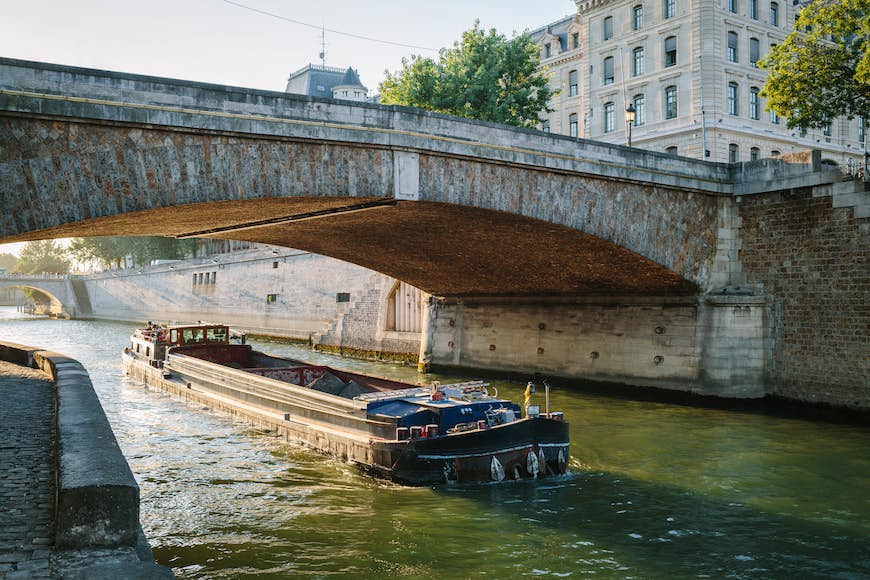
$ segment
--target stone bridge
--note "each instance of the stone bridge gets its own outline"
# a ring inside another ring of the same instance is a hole
[[[802,164],[776,160],[728,166],[445,116],[406,108],[315,99],[293,95],[5,59],[0,61],[0,240],[7,242],[74,236],[145,235],[239,239],[297,248],[352,262],[403,280],[442,299],[427,312],[422,357],[446,364],[529,370],[743,396],[762,395],[770,346],[764,295],[756,288],[747,292],[740,260],[740,196],[830,187],[841,176],[822,171],[816,158]]]
[[[44,303],[48,304],[48,315],[65,318],[75,318],[82,314],[87,314],[89,310],[89,304],[81,304],[87,300],[87,294],[82,298],[77,294],[82,292],[81,288],[76,289],[76,281],[67,276],[37,275],[11,275],[7,276],[0,276],[0,289],[15,288],[32,290],[47,297]]]

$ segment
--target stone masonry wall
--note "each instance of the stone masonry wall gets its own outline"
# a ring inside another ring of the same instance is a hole
[[[611,303],[559,304],[440,304],[436,312],[431,361],[436,365],[463,366],[591,379],[690,391],[703,391],[699,381],[699,365],[703,340],[699,332],[700,306],[692,303],[619,302],[615,298]]]
[[[395,282],[392,278],[348,263],[318,255],[277,247],[274,254],[269,250],[255,250],[138,269],[103,273],[85,281],[94,317],[139,322],[146,320],[186,322],[200,320],[229,323],[252,332],[308,340],[357,350],[418,353],[419,335],[395,343],[382,340],[378,325],[386,294]],[[338,293],[348,293],[350,302],[338,302]]]
[[[761,284],[773,301],[767,347],[767,378],[769,392],[789,398],[866,408],[870,405],[870,344],[866,341],[870,322],[870,219],[855,219],[852,207],[833,208],[831,197],[815,197],[805,194],[768,194],[738,198],[742,224],[742,248],[740,256],[748,284]]]

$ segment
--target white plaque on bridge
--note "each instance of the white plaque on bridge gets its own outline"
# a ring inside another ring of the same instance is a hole
[[[394,154],[394,197],[398,200],[404,200],[415,201],[419,200],[419,154],[411,152],[397,151]]]

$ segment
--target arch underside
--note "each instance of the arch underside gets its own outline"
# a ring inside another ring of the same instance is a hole
[[[657,263],[610,242],[567,227],[504,212],[433,202],[399,202],[364,211],[341,212],[341,208],[379,202],[378,198],[294,197],[225,201],[175,206],[91,219],[7,238],[4,242],[52,238],[121,235],[183,236],[198,232],[199,237],[241,240],[300,249],[354,263],[406,282],[438,297],[522,296],[647,295],[661,296],[694,294],[698,286]],[[322,217],[294,221],[294,217],[332,211]]]
[[[24,290],[32,290],[48,298],[47,302],[50,304],[52,311],[60,312],[63,308],[63,303],[52,293],[40,287],[23,283],[7,283],[0,286],[0,288],[16,288]]]

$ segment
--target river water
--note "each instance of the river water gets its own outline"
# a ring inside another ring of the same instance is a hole
[[[141,488],[141,520],[158,562],[172,567],[179,578],[391,577],[406,578],[511,578],[525,576],[624,578],[870,578],[870,427],[629,400],[562,390],[553,392],[553,408],[563,410],[571,425],[571,473],[559,479],[489,485],[405,488],[365,475],[351,466],[296,447],[225,416],[125,379],[119,356],[134,326],[120,323],[37,319],[0,307],[0,339],[48,348],[79,359],[87,368],[118,439]],[[417,372],[408,367],[327,357],[300,347],[253,341],[261,350],[414,380]],[[496,381],[499,392],[520,401],[522,384]],[[429,375],[443,381],[470,378]]]

